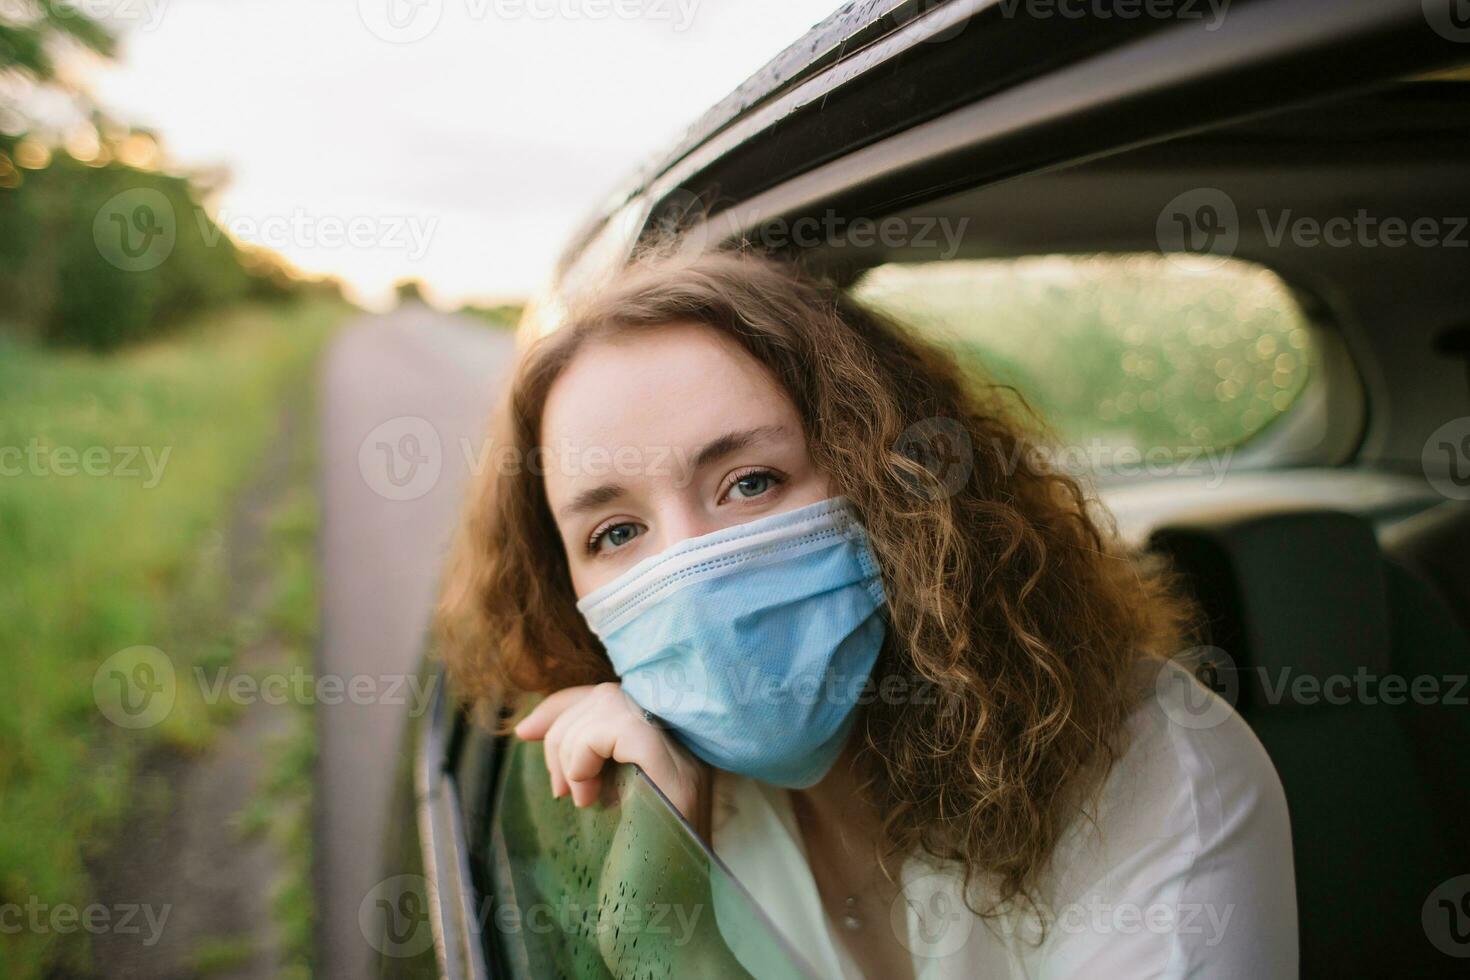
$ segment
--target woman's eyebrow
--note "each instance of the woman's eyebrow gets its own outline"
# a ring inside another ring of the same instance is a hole
[[[590,488],[579,493],[569,502],[559,509],[558,515],[564,517],[594,509],[609,503],[623,496],[625,489],[622,485],[609,483]]]
[[[693,455],[692,464],[696,469],[759,441],[785,432],[785,426],[777,424],[756,427],[751,429],[728,432],[705,444]]]

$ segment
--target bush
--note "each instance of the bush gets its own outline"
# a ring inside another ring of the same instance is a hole
[[[0,194],[0,304],[11,330],[52,344],[106,350],[164,333],[185,318],[248,298],[290,297],[298,284],[281,264],[246,256],[201,208],[188,179],[114,164],[92,168],[60,155],[48,168],[26,173],[20,187]]]

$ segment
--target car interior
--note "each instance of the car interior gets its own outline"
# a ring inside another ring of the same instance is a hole
[[[1211,680],[1227,672],[1237,708],[1266,747],[1283,781],[1293,824],[1303,975],[1432,975],[1449,962],[1425,942],[1420,907],[1449,870],[1470,867],[1470,725],[1465,678],[1470,669],[1470,502],[1447,499],[1426,483],[1426,441],[1442,423],[1470,413],[1465,324],[1470,306],[1470,235],[1440,248],[1324,247],[1273,241],[1262,213],[1328,217],[1359,212],[1442,219],[1470,213],[1470,74],[1417,79],[918,204],[899,214],[968,221],[958,258],[996,260],[1056,253],[1139,253],[1158,250],[1157,218],[1165,203],[1194,187],[1223,189],[1241,211],[1235,257],[1270,269],[1290,288],[1319,342],[1316,390],[1256,437],[1217,487],[1188,477],[1100,487],[1125,537],[1169,558],[1202,608]],[[844,246],[802,257],[816,268],[853,284],[881,264],[925,262],[924,249]],[[1368,687],[1380,697],[1294,696],[1281,685],[1299,678],[1406,678],[1404,688]],[[1435,686],[1414,697],[1406,684],[1417,677]]]

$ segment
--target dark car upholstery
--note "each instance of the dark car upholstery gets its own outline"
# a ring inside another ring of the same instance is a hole
[[[1254,507],[1200,512],[1155,530],[1150,545],[1170,558],[1194,592],[1205,618],[1205,642],[1226,654],[1213,653],[1212,681],[1233,666],[1235,676],[1216,688],[1236,694],[1236,706],[1266,747],[1283,781],[1291,816],[1297,878],[1301,960],[1304,976],[1462,976],[1465,964],[1438,951],[1428,939],[1420,911],[1434,889],[1452,875],[1469,873],[1470,717],[1463,678],[1470,669],[1470,639],[1437,586],[1380,547],[1369,521],[1351,514],[1321,510]]]

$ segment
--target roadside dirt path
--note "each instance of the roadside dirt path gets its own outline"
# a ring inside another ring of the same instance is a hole
[[[110,906],[142,905],[162,921],[162,929],[151,929],[144,914],[136,916],[139,934],[104,933],[93,938],[97,975],[108,980],[165,980],[200,977],[202,952],[227,945],[249,953],[231,957],[206,975],[223,980],[264,980],[280,976],[280,939],[270,904],[281,877],[281,856],[266,835],[245,835],[240,823],[245,810],[256,800],[271,763],[273,742],[289,730],[294,706],[255,699],[221,730],[207,753],[196,757],[163,748],[146,757],[138,775],[135,810],[126,821],[118,844],[95,863],[96,900]],[[228,609],[231,622],[258,615],[269,600],[272,577],[269,565],[269,518],[291,486],[291,465],[302,440],[312,437],[303,404],[284,412],[277,435],[257,475],[238,500],[228,526],[217,533],[230,584]],[[278,645],[266,641],[238,650],[228,672],[232,675],[279,667],[282,659]],[[181,674],[179,683],[196,683]]]

